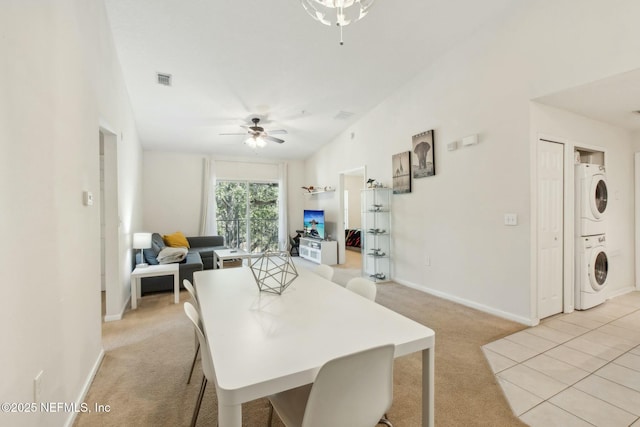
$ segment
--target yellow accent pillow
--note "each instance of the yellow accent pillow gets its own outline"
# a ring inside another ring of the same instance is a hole
[[[182,232],[179,231],[172,234],[163,236],[163,239],[166,245],[170,247],[181,247],[188,248],[190,247],[188,241]]]

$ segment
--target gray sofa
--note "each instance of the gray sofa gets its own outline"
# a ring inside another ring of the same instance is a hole
[[[187,279],[193,282],[193,273],[197,271],[212,269],[214,261],[213,250],[224,248],[224,240],[223,236],[199,236],[197,237],[187,237],[190,247],[186,259],[179,263],[179,274],[180,286],[183,287],[182,280]],[[173,278],[170,276],[154,277],[142,278],[141,283],[141,291],[142,295],[155,292],[169,291],[173,291]],[[157,258],[158,253],[166,246],[161,235],[157,233],[153,233],[152,238],[152,248],[142,250],[146,262],[151,265],[158,264]],[[139,261],[140,255],[139,251],[136,251],[136,265]]]

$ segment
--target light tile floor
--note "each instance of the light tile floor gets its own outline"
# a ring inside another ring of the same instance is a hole
[[[640,427],[640,292],[633,292],[612,299],[589,310],[559,315],[543,321],[537,326],[519,332],[484,346],[483,351],[513,411],[524,422],[533,427],[566,426],[627,426]]]

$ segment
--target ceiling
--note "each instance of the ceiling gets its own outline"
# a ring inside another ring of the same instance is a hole
[[[330,141],[458,42],[495,21],[519,0],[378,0],[364,19],[344,28],[344,46],[339,46],[339,29],[322,25],[308,16],[298,0],[245,1],[237,0],[105,0],[117,51],[130,97],[140,139],[144,149],[206,153],[222,156],[251,156],[286,159],[304,159]],[[276,136],[287,141],[283,144],[268,143],[267,148],[252,150],[243,143],[245,136],[222,136],[218,134],[239,132],[255,116],[262,118],[265,129],[285,129],[289,134]],[[171,88],[156,83],[156,72],[172,74]]]
[[[640,110],[640,70],[634,70],[590,83],[561,91],[547,96],[539,97],[536,101],[574,112],[583,116],[602,121],[627,130],[636,131],[640,130],[640,114],[635,112]]]

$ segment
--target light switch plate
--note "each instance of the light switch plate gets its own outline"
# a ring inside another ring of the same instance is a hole
[[[41,370],[36,376],[34,379],[34,401],[35,403],[39,403],[41,402],[42,390],[42,381],[43,371]]]
[[[84,191],[83,194],[83,202],[85,206],[92,206],[94,202],[93,197],[93,193],[90,191]]]
[[[478,144],[478,135],[476,134],[465,137],[465,138],[462,139],[462,146],[466,147],[467,146],[474,145]]]
[[[516,213],[505,213],[504,216],[504,224],[508,226],[516,226],[518,223],[518,217]]]

